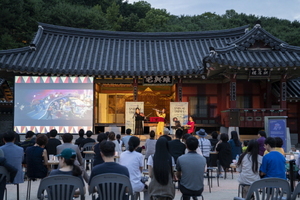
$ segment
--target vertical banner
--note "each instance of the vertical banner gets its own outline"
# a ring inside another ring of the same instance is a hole
[[[174,134],[175,132],[175,127],[179,122],[181,126],[186,125],[188,121],[188,102],[170,102],[170,132]]]
[[[282,148],[287,152],[287,148],[286,134],[287,136],[286,129],[286,119],[269,119],[268,124],[268,136],[273,137],[279,137],[283,140],[283,144]]]
[[[129,128],[130,129],[131,129],[133,134],[136,134],[134,133],[135,129],[135,121],[134,117],[135,111],[137,107],[139,108],[141,113],[144,113],[144,102],[126,102],[125,111],[125,130]]]

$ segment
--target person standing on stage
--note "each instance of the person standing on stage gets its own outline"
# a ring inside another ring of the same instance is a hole
[[[159,121],[157,125],[156,133],[159,135],[163,135],[165,123],[163,119],[162,121]],[[161,111],[157,110],[156,111],[157,116],[163,118],[164,120],[166,116],[165,109],[164,107]]]
[[[137,135],[143,135],[144,133],[143,122],[145,118],[143,113],[140,113],[140,109],[137,107],[134,115],[135,119],[135,130],[134,134]]]
[[[188,128],[187,133],[189,134],[193,134],[195,125],[195,123],[192,116],[189,116],[189,120],[186,126]]]

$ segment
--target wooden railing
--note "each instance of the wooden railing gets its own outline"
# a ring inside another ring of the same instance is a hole
[[[232,126],[239,127],[251,127],[260,128],[264,127],[264,117],[267,116],[286,116],[287,114],[287,109],[263,108],[233,108],[235,109],[231,108],[230,109],[222,111],[221,114],[221,124],[226,127]]]

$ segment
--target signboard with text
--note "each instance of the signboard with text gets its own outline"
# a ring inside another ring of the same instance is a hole
[[[282,148],[287,152],[287,131],[286,118],[285,116],[281,116],[276,118],[273,118],[269,116],[270,117],[265,118],[265,122],[267,126],[266,129],[265,128],[268,137],[274,137],[272,138],[279,137],[283,140],[283,144]]]
[[[144,77],[143,81],[143,85],[147,86],[156,85],[173,85],[173,81],[172,76],[147,76],[145,77]]]
[[[170,126],[171,133],[174,133],[174,128],[176,125],[176,123],[180,123],[181,126],[186,125],[188,121],[188,102],[170,102]]]

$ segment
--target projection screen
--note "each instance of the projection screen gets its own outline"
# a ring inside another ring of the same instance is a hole
[[[87,130],[93,130],[93,77],[57,77],[35,76],[16,76],[15,79],[14,104],[14,130],[18,133],[25,133],[30,130],[34,131],[36,133],[46,133],[55,128],[60,133],[77,133],[80,128]]]

